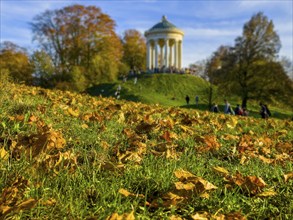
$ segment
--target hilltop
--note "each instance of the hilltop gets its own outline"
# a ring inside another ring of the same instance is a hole
[[[0,82],[0,186],[1,190],[0,203],[0,218],[39,219],[196,219],[200,218],[213,219],[261,219],[270,218],[293,219],[293,183],[292,156],[293,122],[288,120],[262,119],[215,114],[203,111],[135,102],[39,88]]]

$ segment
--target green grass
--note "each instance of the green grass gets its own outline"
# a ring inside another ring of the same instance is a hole
[[[0,87],[0,194],[0,219],[106,219],[115,213],[121,215],[133,212],[136,219],[169,219],[173,216],[184,219],[191,219],[196,214],[206,213],[210,219],[212,215],[225,217],[238,215],[250,219],[293,219],[293,179],[284,180],[284,174],[293,173],[292,156],[293,122],[289,120],[268,119],[264,120],[252,117],[238,117],[179,107],[158,105],[77,94],[68,92],[54,91],[6,83]],[[168,207],[165,203],[171,202],[165,196],[171,192],[176,194],[175,183],[180,181],[173,172],[182,169],[215,185],[217,189],[207,192],[210,197],[203,197],[191,190],[186,190],[185,201]],[[254,176],[263,179],[266,185],[260,192],[272,190],[277,194],[263,198],[251,193],[245,188],[229,182],[213,169],[217,166],[223,167],[234,177],[239,173],[244,177]],[[146,99],[151,92],[151,85],[158,81],[161,76],[154,76],[143,81],[140,77],[133,89],[137,89],[139,84],[143,82]],[[21,203],[33,198],[36,205],[21,207]],[[118,192],[123,188],[134,194],[127,197]],[[194,78],[190,76],[183,76],[186,84]],[[162,91],[166,92],[169,86],[161,83]],[[161,91],[161,96],[157,96],[159,100],[168,100]],[[122,88],[132,87],[130,79]],[[11,209],[10,213],[3,214],[4,207]],[[179,76],[175,76],[174,85],[180,82]],[[263,161],[262,157],[273,161],[269,164]],[[47,148],[50,141],[55,144],[53,148]],[[34,153],[41,148],[45,149],[35,156]],[[23,178],[23,183],[15,182],[19,177]],[[186,92],[178,93],[178,97],[184,97]],[[189,87],[182,85],[181,89]]]
[[[128,79],[125,83],[121,80],[114,83],[109,83],[97,85],[87,90],[87,92],[94,96],[115,97],[115,92],[120,84],[122,88],[120,99],[131,101],[140,102],[148,104],[157,104],[169,107],[173,106],[191,109],[196,109],[204,111],[209,111],[207,90],[208,86],[207,82],[200,78],[192,75],[170,74],[144,74],[142,75],[138,75],[138,79],[136,84],[134,84],[134,76],[128,78]],[[270,107],[272,113],[272,117],[281,119],[292,118],[293,114],[292,109],[290,109],[285,105],[281,103],[276,103]],[[231,94],[231,96],[222,95],[216,92],[214,98],[213,102],[217,103],[221,112],[223,112],[224,106],[224,99],[228,99],[233,108],[238,104],[241,104],[241,98]],[[259,101],[252,101],[254,100],[248,102],[248,109],[251,116],[260,118],[259,111]],[[189,94],[190,100],[190,105],[186,105],[185,96]],[[195,96],[199,95],[199,105],[195,106]]]

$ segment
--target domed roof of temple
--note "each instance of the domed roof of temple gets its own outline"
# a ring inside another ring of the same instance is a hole
[[[145,32],[145,36],[154,34],[159,33],[177,33],[183,35],[184,35],[183,31],[178,28],[173,24],[167,20],[166,16],[162,16],[162,21],[156,24],[151,28]]]
[[[157,29],[169,29],[176,28],[176,26],[168,21],[166,17],[167,16],[163,16],[161,22],[158,23],[152,27],[149,31],[151,31]]]

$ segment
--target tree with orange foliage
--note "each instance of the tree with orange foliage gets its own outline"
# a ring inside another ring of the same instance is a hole
[[[72,71],[78,69],[81,74],[88,80],[87,84],[97,83],[105,79],[112,79],[116,77],[118,73],[118,67],[122,54],[122,46],[119,38],[115,32],[115,21],[110,18],[110,16],[102,12],[101,9],[94,6],[85,6],[77,5],[68,6],[57,10],[49,10],[36,16],[31,24],[34,36],[34,40],[38,41],[41,47],[52,59],[60,80],[63,81],[72,82]],[[102,60],[100,58],[108,60],[107,64],[98,62],[98,66],[108,70],[107,72],[97,73],[97,59]],[[100,78],[96,78],[97,74]]]

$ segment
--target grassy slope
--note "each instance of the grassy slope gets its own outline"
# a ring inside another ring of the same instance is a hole
[[[155,104],[159,104],[167,106],[179,106],[185,104],[185,96],[189,95],[191,99],[191,102],[195,103],[194,102],[195,95],[202,93],[202,88],[206,85],[205,81],[200,78],[189,75],[169,74],[151,74],[147,75],[142,75],[138,77],[137,84],[134,84],[134,77],[129,78],[126,83],[120,82],[113,84],[104,84],[93,88],[88,92],[95,95],[99,94],[112,97],[119,83],[122,87],[121,98],[124,99],[134,101],[139,101],[150,104],[151,103]],[[100,93],[103,88],[105,90],[104,94]]]
[[[98,98],[66,92],[54,91],[5,83],[0,86],[0,207],[0,218],[31,219],[105,219],[115,213],[125,219],[133,215],[138,219],[168,219],[172,217],[190,219],[194,216],[211,219],[213,214],[220,218],[238,219],[245,217],[252,219],[264,219],[269,218],[292,219],[293,213],[292,149],[293,129],[293,122],[284,120],[244,118],[177,108],[168,108],[131,102],[119,101],[112,99]],[[181,178],[175,175],[178,169],[182,169],[204,179],[194,185],[196,178]],[[230,175],[214,170],[218,166],[225,168]],[[211,184],[205,185],[204,180],[218,187],[210,191]],[[123,193],[122,188],[131,194]],[[261,195],[262,191],[268,194]]]
[[[134,77],[129,78],[125,84],[121,81],[116,83],[102,84],[91,88],[88,92],[93,95],[101,95],[107,97],[113,96],[119,84],[122,86],[121,95],[121,99],[133,101],[138,101],[149,104],[159,104],[165,106],[180,106],[186,108],[190,108],[204,110],[209,110],[207,98],[207,83],[201,78],[189,75],[169,74],[153,74],[149,75],[142,75],[138,77],[137,84],[134,84]],[[274,118],[290,118],[293,114],[292,110],[288,109],[283,105],[278,104],[275,106],[270,106]],[[219,105],[220,110],[224,110],[224,98],[227,98],[233,107],[242,102],[240,98],[232,95],[228,97],[221,96],[221,94],[217,94],[214,101]],[[259,117],[259,109],[258,102],[250,101],[249,106],[250,116]],[[200,98],[200,102],[199,106],[195,107],[195,97],[197,94]],[[190,96],[190,105],[186,106],[185,98],[186,94]]]

